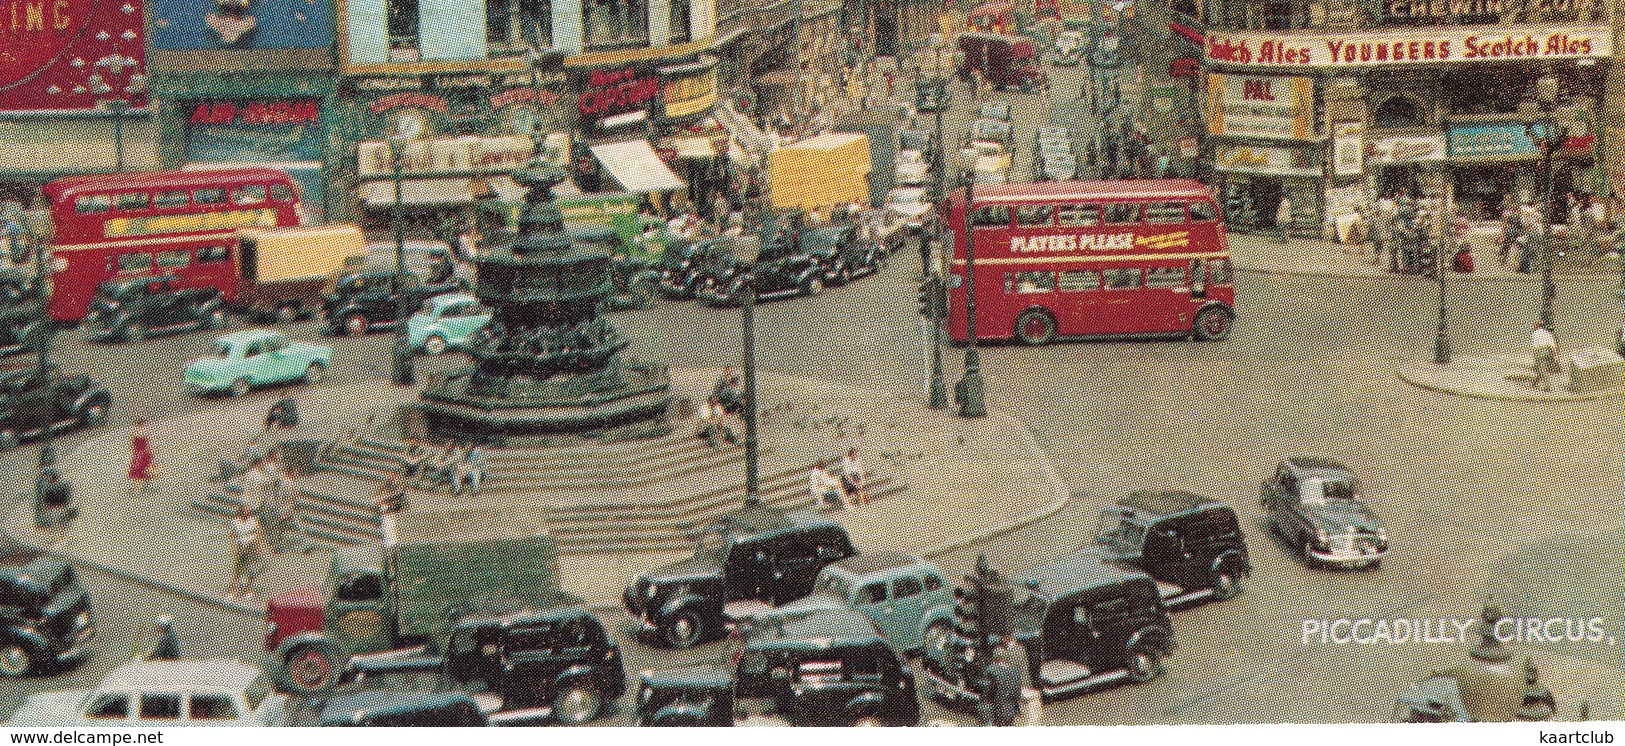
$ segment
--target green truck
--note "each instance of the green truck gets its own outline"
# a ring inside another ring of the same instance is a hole
[[[555,203],[559,208],[567,225],[576,226],[609,226],[630,250],[629,257],[651,261],[658,256],[665,243],[664,231],[658,232],[657,237],[647,245],[641,240],[646,221],[639,213],[640,196],[627,192],[609,192],[558,198]],[[498,203],[485,209],[499,212],[503,229],[511,232],[516,229],[522,205],[514,203]]]
[[[337,550],[325,587],[292,590],[271,598],[266,606],[268,669],[283,691],[309,696],[331,691],[355,655],[414,656],[434,653],[459,619],[470,614],[503,613],[524,608],[547,608],[567,599],[561,589],[556,546],[545,525],[541,508],[479,508],[396,513],[393,531],[385,520],[385,540],[378,546],[348,547]]]

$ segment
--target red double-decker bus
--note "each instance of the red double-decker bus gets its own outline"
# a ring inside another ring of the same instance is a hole
[[[975,239],[976,331],[979,340],[1016,339],[1028,344],[1044,344],[1058,337],[1178,335],[1210,340],[1227,338],[1234,318],[1234,292],[1226,231],[1211,191],[1195,180],[1056,182],[976,186],[971,214]],[[950,263],[948,330],[953,341],[966,341],[966,192],[962,188],[948,197],[946,213],[954,241]]]
[[[75,176],[53,180],[42,190],[50,202],[54,233],[51,240],[52,290],[49,313],[56,322],[80,322],[98,286],[106,280],[155,272],[178,275],[182,287],[212,287],[221,290],[229,304],[235,297],[237,286],[235,231],[239,228],[296,226],[301,223],[298,185],[286,172],[268,168],[249,167]]]

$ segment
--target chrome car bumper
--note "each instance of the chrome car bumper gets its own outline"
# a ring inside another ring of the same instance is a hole
[[[90,649],[87,644],[94,638],[96,631],[95,624],[89,620],[87,611],[84,621],[75,634],[73,639],[66,648],[55,656],[56,662],[61,663],[75,661],[88,656]]]
[[[1325,551],[1315,547],[1309,547],[1307,551],[1314,560],[1324,565],[1347,568],[1364,567],[1380,561],[1388,552],[1387,548],[1379,548],[1369,545],[1354,544],[1340,546],[1335,537],[1333,541],[1334,548]]]

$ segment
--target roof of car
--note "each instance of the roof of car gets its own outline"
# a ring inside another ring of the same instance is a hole
[[[1335,471],[1352,472],[1349,468],[1342,463],[1332,458],[1315,456],[1292,456],[1285,460],[1296,469],[1302,471]]]
[[[835,526],[834,521],[811,514],[795,512],[786,512],[770,506],[758,504],[741,508],[723,517],[719,523],[725,531],[737,538],[776,533],[820,526]]]
[[[465,302],[479,302],[477,297],[464,293],[447,293],[431,297],[426,302],[426,306],[431,306],[437,308]]]
[[[814,647],[826,649],[840,645],[860,645],[881,639],[880,634],[868,616],[849,608],[820,610],[810,615],[778,625],[763,625],[753,628],[747,640],[747,645],[754,648],[771,647]]]
[[[921,564],[925,561],[913,555],[900,551],[888,550],[870,553],[863,553],[835,562],[834,566],[853,574],[861,575]]]
[[[733,686],[734,678],[732,672],[714,665],[693,665],[673,669],[657,670],[647,670],[640,672],[641,680],[653,686],[673,686],[719,688],[727,688]]]
[[[1073,552],[1027,570],[1015,576],[1013,581],[1030,589],[1035,593],[1053,600],[1064,597],[1081,590],[1134,580],[1147,577],[1144,573],[1108,562],[1103,557],[1086,549]]]
[[[1211,504],[1216,504],[1215,500],[1185,491],[1134,491],[1119,499],[1117,505],[1127,507],[1158,517],[1187,512]]]
[[[542,621],[591,617],[596,621],[597,617],[586,610],[583,599],[561,591],[546,598],[536,607],[522,609],[497,616],[471,616],[460,619],[457,624],[458,628],[477,626],[515,627]]]
[[[233,332],[216,337],[218,341],[234,344],[245,344],[263,340],[269,338],[286,336],[282,332],[270,329],[260,329],[256,328]]]
[[[321,712],[321,722],[326,723],[346,723],[357,722],[363,718],[425,710],[433,710],[464,703],[477,708],[477,704],[464,692],[421,692],[369,690],[335,697],[327,701]]]
[[[235,692],[243,690],[263,673],[262,669],[234,659],[185,659],[170,661],[135,661],[119,667],[107,674],[99,687],[104,690],[129,691],[176,689]]]

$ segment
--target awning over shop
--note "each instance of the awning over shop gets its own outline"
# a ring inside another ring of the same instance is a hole
[[[492,189],[483,179],[463,178],[441,179],[404,179],[401,184],[401,206],[420,207],[448,207],[472,204],[478,198],[490,195]],[[365,182],[362,186],[361,193],[363,207],[370,209],[385,208],[393,205],[395,198],[395,186],[393,181],[377,180]]]
[[[648,142],[643,140],[633,140],[623,142],[589,146],[590,150],[609,173],[626,191],[638,194],[643,194],[672,191],[686,188],[685,183],[671,171],[655,152]]]

